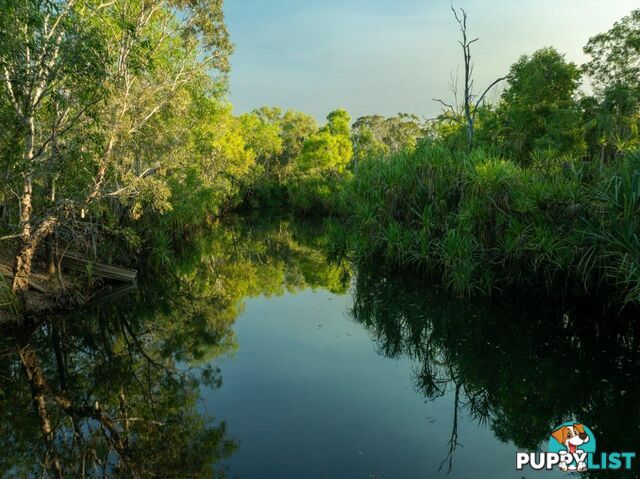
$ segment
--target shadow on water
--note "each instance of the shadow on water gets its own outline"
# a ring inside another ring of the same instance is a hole
[[[457,431],[457,417],[462,410],[480,424],[487,424],[500,441],[513,443],[522,451],[544,451],[552,428],[566,421],[577,420],[590,426],[597,438],[599,451],[636,451],[640,443],[639,330],[625,318],[604,318],[585,308],[566,309],[541,305],[526,297],[496,304],[474,304],[451,301],[417,278],[409,276],[389,276],[362,266],[356,273],[353,317],[369,330],[378,345],[379,354],[389,357],[407,356],[415,360],[420,366],[414,373],[415,387],[429,400],[454,390],[451,412],[453,426],[449,443],[449,454],[440,466],[449,472],[453,466],[454,453],[460,442]],[[588,471],[590,477],[607,477],[606,471]],[[621,477],[620,471],[610,471],[612,476]],[[627,477],[636,477],[637,471]]]
[[[575,418],[592,427],[601,451],[634,451],[640,443],[639,332],[627,322],[592,317],[588,310],[545,307],[522,298],[497,304],[474,304],[452,301],[411,275],[391,276],[364,265],[352,267],[332,250],[343,230],[329,221],[307,223],[284,218],[232,218],[194,241],[175,258],[164,259],[163,273],[148,272],[137,290],[125,297],[116,295],[80,312],[30,320],[18,326],[4,326],[0,347],[0,477],[56,477],[218,477],[226,473],[218,464],[234,453],[238,444],[228,436],[223,418],[204,417],[196,408],[203,388],[221,388],[223,371],[211,366],[211,359],[232,354],[239,346],[233,330],[234,321],[242,312],[244,299],[261,295],[276,296],[318,287],[336,294],[354,294],[351,314],[375,339],[380,356],[409,358],[419,365],[412,373],[416,390],[429,400],[453,391],[451,409],[452,427],[448,451],[439,468],[443,474],[455,467],[455,452],[462,442],[456,427],[460,413],[490,427],[498,441],[511,442],[523,450],[540,450],[554,425]],[[591,470],[591,477],[605,477]]]

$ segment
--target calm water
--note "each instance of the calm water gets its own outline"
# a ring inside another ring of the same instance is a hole
[[[426,398],[416,385],[420,362],[403,356],[386,358],[367,329],[352,319],[347,312],[353,307],[350,295],[338,296],[325,291],[305,290],[296,294],[289,293],[277,298],[257,298],[248,301],[245,312],[238,319],[235,327],[240,347],[234,357],[217,362],[224,374],[224,386],[218,391],[205,393],[202,408],[227,420],[229,434],[240,439],[240,447],[227,463],[232,477],[290,477],[327,478],[331,477],[424,478],[435,477],[442,464],[441,477],[447,477],[450,438],[452,433],[455,402],[455,386],[444,385],[436,398]],[[464,400],[459,400],[457,433],[460,446],[452,454],[452,468],[449,477],[522,477],[514,470],[515,446],[498,441],[488,425],[478,424],[464,408]]]
[[[88,311],[38,320],[4,332],[0,349],[0,420],[0,477],[41,477],[43,466],[55,477],[151,477],[326,478],[491,478],[566,477],[559,472],[515,471],[515,451],[544,450],[552,427],[566,420],[581,420],[596,433],[599,450],[636,450],[640,444],[640,388],[638,384],[638,331],[613,318],[599,319],[587,308],[550,308],[524,299],[490,303],[458,303],[416,277],[386,274],[371,266],[353,265],[335,247],[342,233],[336,224],[302,223],[280,218],[238,219],[221,224],[171,263],[172,274],[149,274],[135,291],[110,291]],[[610,477],[591,471],[589,477]]]

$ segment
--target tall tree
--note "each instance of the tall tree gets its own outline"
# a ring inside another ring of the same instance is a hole
[[[497,84],[507,78],[506,76],[500,77],[493,81],[476,100],[474,93],[473,66],[471,51],[471,45],[480,39],[476,38],[470,39],[468,32],[468,14],[462,7],[459,12],[452,5],[451,9],[460,31],[461,37],[459,43],[462,48],[463,54],[464,77],[462,113],[459,110],[459,105],[447,103],[440,99],[433,99],[447,109],[440,117],[442,120],[459,122],[465,125],[467,137],[467,146],[470,151],[473,147],[475,128],[475,122],[478,111],[489,91]],[[455,100],[457,104],[457,85],[453,85]],[[460,120],[461,116],[465,121]]]
[[[292,166],[294,162],[300,155],[302,151],[304,143],[311,135],[317,132],[318,128],[316,120],[310,115],[292,110],[288,110],[283,116],[281,124],[281,136],[283,143],[283,151],[280,157],[281,167],[288,171]]]
[[[106,199],[128,201],[145,193],[163,209],[169,193],[162,181],[153,178],[162,168],[156,160],[168,161],[155,151],[140,151],[140,145],[157,146],[157,128],[164,126],[158,119],[198,84],[203,89],[210,71],[226,72],[231,49],[220,0],[118,0],[103,2],[93,0],[29,1],[21,2],[2,0],[1,10],[6,13],[0,20],[0,67],[3,79],[3,91],[11,108],[3,149],[15,152],[6,165],[15,194],[19,199],[17,236],[20,242],[14,263],[13,291],[23,291],[27,288],[33,256],[41,241],[56,228],[63,226],[72,232],[79,223],[85,230],[87,217]]]
[[[104,79],[104,50],[94,26],[82,15],[80,2],[41,2],[37,1],[17,2],[3,1],[0,7],[5,13],[0,21],[0,62],[4,83],[4,91],[12,108],[8,130],[10,135],[6,140],[13,144],[13,151],[20,152],[9,160],[8,170],[22,179],[16,184],[15,196],[19,198],[18,223],[19,250],[15,257],[12,290],[17,291],[27,289],[33,254],[39,242],[54,229],[59,219],[50,209],[50,202],[54,201],[53,184],[59,170],[61,149],[70,146],[64,141],[79,129],[88,109],[101,98],[101,89]],[[67,209],[69,204],[59,205],[59,210]],[[41,185],[40,189],[34,193],[34,184]]]
[[[353,149],[350,136],[351,135],[350,118],[349,114],[343,109],[339,109],[330,113],[327,117],[327,124],[320,129],[317,133],[310,136],[305,142],[299,159],[296,166],[301,175],[323,177],[334,174],[340,174],[345,170],[353,155]]]
[[[640,147],[640,61],[640,9],[636,9],[618,22],[608,31],[592,37],[584,48],[584,52],[592,58],[583,66],[585,71],[591,80],[594,88],[594,101],[585,101],[588,128],[595,148],[599,148],[601,157],[615,156],[620,152]]]
[[[584,151],[584,143],[580,115],[575,96],[580,83],[580,71],[574,63],[567,62],[562,55],[552,48],[545,48],[535,52],[530,56],[523,56],[511,67],[507,87],[502,96],[498,111],[502,124],[502,133],[507,151],[519,158],[526,160],[532,151],[550,151],[560,154],[572,154],[581,155]]]
[[[400,113],[396,116],[386,118],[379,115],[364,116],[357,119],[352,126],[352,137],[354,148],[354,161],[357,162],[369,156],[380,156],[390,153],[395,153],[416,146],[418,139],[424,136],[424,131],[417,116],[409,114]]]
[[[640,9],[636,9],[616,23],[609,31],[592,37],[584,48],[584,52],[592,58],[588,61],[584,68],[591,78],[596,89],[601,92],[617,84],[626,85],[640,94]]]

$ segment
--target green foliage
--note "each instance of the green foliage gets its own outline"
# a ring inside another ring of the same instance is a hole
[[[637,96],[637,10],[614,26],[610,32],[593,38],[585,50],[594,59],[584,68],[596,82],[595,96],[577,99],[581,71],[551,47],[523,57],[511,68],[507,86],[497,106],[482,105],[477,112],[475,150],[468,154],[463,119],[446,114],[427,126],[426,139],[415,149],[389,155],[389,147],[372,133],[372,125],[379,127],[382,117],[367,117],[359,124],[354,140],[358,162],[353,180],[347,185],[339,202],[357,234],[352,243],[359,258],[382,258],[388,267],[416,268],[442,280],[443,284],[459,296],[488,295],[520,288],[536,289],[557,295],[609,294],[615,290],[623,304],[640,303],[639,288],[638,202],[640,126]]]
[[[592,37],[584,48],[584,52],[591,58],[583,67],[590,79],[595,91],[595,97],[585,99],[585,116],[593,154],[600,156],[601,160],[616,158],[622,153],[637,149],[640,145],[640,10],[635,10],[619,21],[607,32]]]
[[[347,137],[343,135],[336,135],[327,130],[321,130],[320,132],[312,136],[305,142],[302,153],[296,166],[297,173],[301,175],[318,176],[329,174],[341,174],[346,168],[352,155],[351,144]]]
[[[604,276],[624,294],[624,302],[640,303],[640,155],[636,154],[625,159],[620,166],[614,167],[613,171],[605,176],[592,190],[593,206],[598,213],[586,233],[594,242],[594,246],[585,260],[585,267],[596,267],[603,271]]]
[[[242,191],[244,205],[252,207],[281,206],[287,202],[287,185],[293,174],[295,164],[301,155],[304,143],[309,136],[317,132],[317,125],[313,118],[305,114],[290,110],[284,113],[278,108],[263,107],[240,117],[243,127],[246,147],[256,155],[256,164],[251,170],[249,175],[243,180]]]
[[[357,168],[358,163],[359,163],[367,158],[384,157],[390,153],[389,147],[377,138],[372,130],[367,127],[360,127],[356,130],[354,127],[353,139],[354,153],[354,168]]]
[[[353,126],[352,140],[354,149],[354,160],[355,164],[367,157],[375,157],[414,148],[418,140],[424,136],[424,130],[416,115],[400,114],[395,117],[386,118],[379,115],[365,116],[357,119]]]
[[[338,175],[344,172],[353,155],[353,149],[350,138],[350,118],[346,110],[337,110],[330,113],[327,117],[327,124],[305,141],[301,154],[296,164],[296,173],[300,176],[322,177],[328,175]]]
[[[273,115],[268,115],[264,109],[252,113],[241,115],[239,119],[241,123],[243,135],[246,146],[254,152],[258,165],[262,166],[266,174],[271,174],[279,155],[283,154],[283,142],[280,136],[280,114],[279,110],[273,111]]]
[[[2,320],[18,316],[20,312],[20,303],[17,297],[13,294],[9,285],[4,276],[0,272],[0,324]]]
[[[98,2],[87,0],[50,2],[2,2],[0,25],[0,61],[3,71],[0,100],[0,114],[8,134],[0,137],[0,168],[10,174],[0,187],[1,221],[8,232],[22,234],[21,248],[38,248],[48,224],[53,225],[78,251],[85,244],[97,244],[105,236],[126,243],[125,232],[132,228],[143,236],[150,226],[202,222],[206,213],[218,213],[237,193],[239,180],[255,159],[247,150],[238,121],[221,99],[232,49],[219,0],[169,1],[160,0]],[[195,209],[192,202],[203,199],[206,191],[208,197]],[[186,179],[190,179],[190,189],[182,188]],[[5,196],[8,191],[18,192],[11,197]]]
[[[580,79],[580,71],[575,64],[567,62],[555,49],[545,48],[536,52],[530,56],[523,56],[511,67],[507,87],[503,93],[497,113],[500,119],[500,133],[505,151],[522,161],[526,161],[530,153],[550,151],[556,154],[564,154],[581,155],[585,148],[580,120],[580,115],[575,98]]]
[[[358,234],[355,243],[362,256],[381,256],[389,266],[416,267],[437,276],[459,295],[491,294],[515,287],[542,286],[559,291],[618,289],[627,301],[638,302],[634,207],[636,160],[640,146],[639,10],[635,10],[607,32],[591,38],[584,51],[591,59],[581,70],[551,47],[520,58],[511,68],[504,91],[496,105],[483,103],[474,107],[474,148],[470,153],[465,120],[457,104],[434,121],[423,123],[414,115],[364,116],[354,122],[343,108],[331,112],[321,129],[310,115],[268,106],[237,117],[224,99],[231,47],[220,0],[11,2],[0,0],[4,14],[0,20],[0,61],[6,73],[0,88],[0,119],[7,133],[0,137],[0,168],[9,174],[0,187],[0,228],[8,237],[21,232],[23,246],[37,244],[47,235],[38,229],[50,219],[65,242],[77,249],[127,259],[152,250],[156,265],[168,264],[178,245],[219,216],[240,207],[288,206],[300,213],[338,213],[349,219]],[[594,84],[593,96],[578,95],[583,71]],[[36,57],[51,65],[46,75]],[[51,29],[53,23],[60,29],[59,43]]]
[[[597,90],[602,92],[616,85],[623,85],[639,94],[640,86],[640,9],[636,9],[615,24],[608,32],[599,34],[591,38],[584,48],[584,52],[592,58],[585,66],[586,71],[592,79]]]
[[[283,144],[283,153],[281,157],[281,162],[286,168],[290,169],[294,161],[298,158],[302,151],[305,140],[318,129],[317,124],[314,118],[303,113],[289,110],[284,115],[281,122],[281,136]]]
[[[343,182],[347,181],[350,174],[347,169],[353,155],[353,147],[351,142],[350,117],[345,110],[340,109],[332,112],[327,116],[327,124],[318,131],[307,138],[303,145],[301,154],[294,165],[292,179],[289,183],[290,201],[294,208],[303,212],[314,210],[326,210],[330,208],[341,188]]]
[[[604,172],[593,182],[591,170],[566,162],[559,162],[556,168],[548,158],[527,168],[477,150],[471,154],[452,154],[449,150],[425,141],[414,153],[405,153],[382,159],[371,158],[361,164],[347,188],[342,202],[357,234],[354,244],[359,257],[382,257],[389,266],[418,268],[442,280],[454,293],[462,296],[487,295],[515,288],[540,288],[545,291],[574,294],[596,293],[609,285],[625,293],[625,302],[637,302],[638,269],[637,220],[638,160],[630,160],[623,176],[612,176],[612,172]]]

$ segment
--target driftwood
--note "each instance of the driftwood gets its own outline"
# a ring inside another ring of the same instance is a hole
[[[105,278],[126,282],[133,282],[137,275],[137,271],[103,264],[92,261],[70,253],[65,253],[61,258],[61,263],[62,267],[72,270],[85,272],[90,271],[93,275]]]

